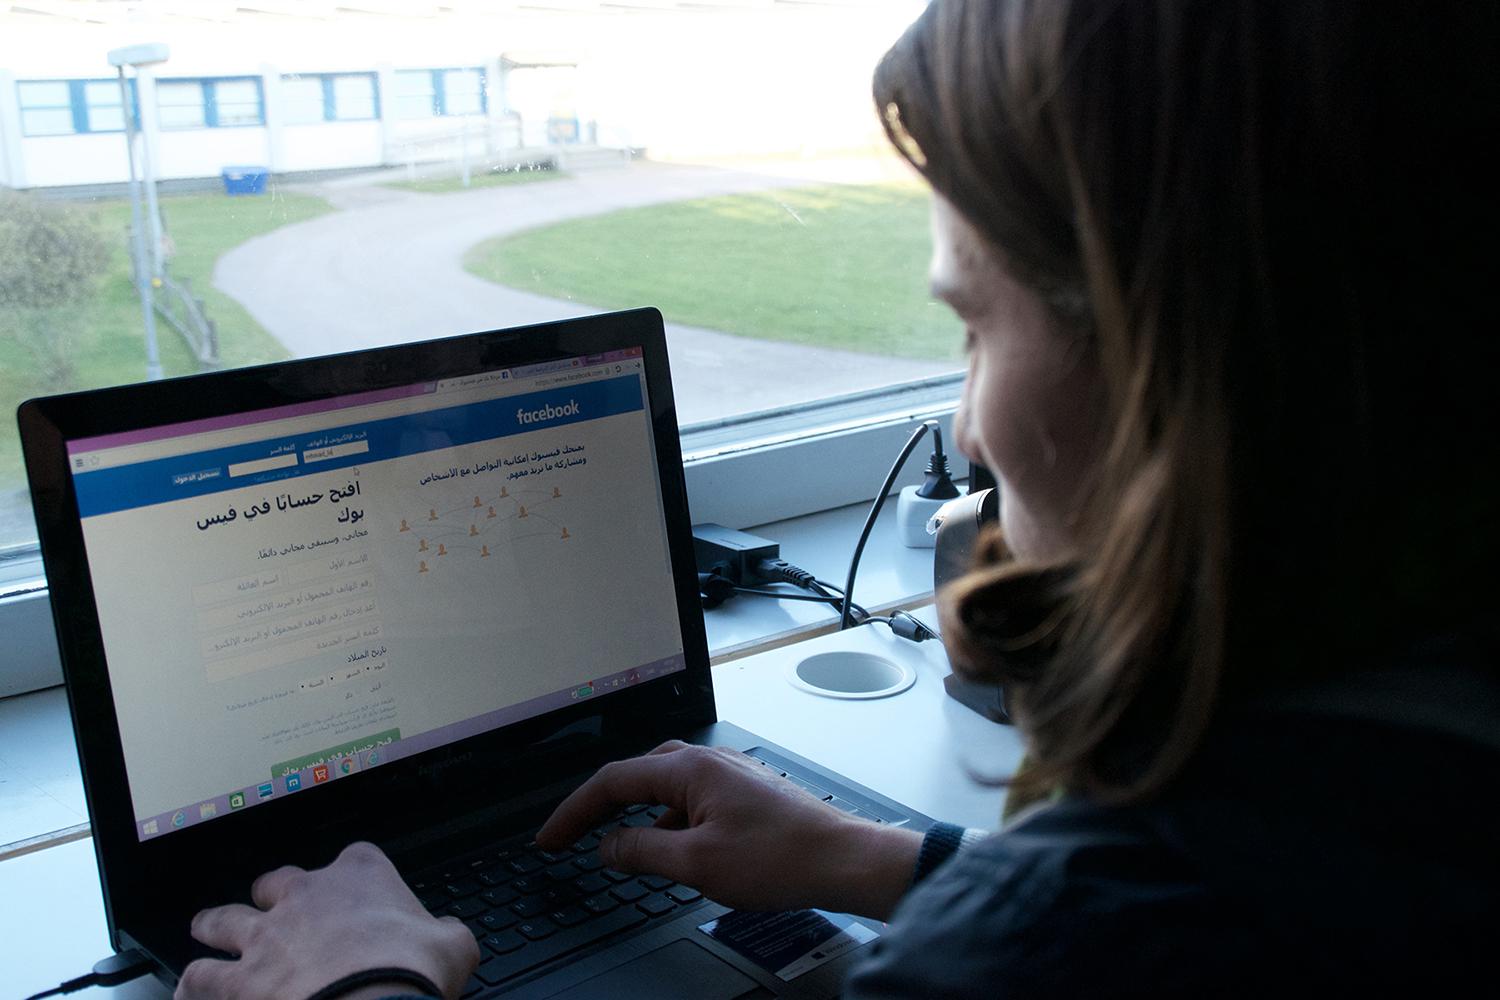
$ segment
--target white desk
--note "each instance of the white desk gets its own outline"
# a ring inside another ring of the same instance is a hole
[[[725,663],[713,669],[720,717],[929,815],[968,826],[997,827],[1004,791],[981,786],[969,779],[965,767],[989,774],[1007,774],[1019,761],[1020,747],[1013,730],[992,724],[945,696],[941,683],[948,669],[938,642],[916,645],[892,637],[884,626],[869,626]],[[0,862],[0,1000],[26,996],[85,972],[109,951],[91,840],[84,840]],[[830,699],[796,689],[786,679],[787,670],[809,654],[832,650],[868,651],[912,666],[917,679],[910,689],[885,699],[857,701]],[[79,995],[161,1000],[168,993],[149,978],[112,990],[95,989]],[[164,881],[182,873],[161,872]]]

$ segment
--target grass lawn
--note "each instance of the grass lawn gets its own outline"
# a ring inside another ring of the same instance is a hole
[[[500,168],[492,170],[478,169],[471,174],[469,187],[464,187],[461,176],[384,183],[382,186],[424,193],[450,193],[487,187],[515,185],[559,179],[569,175],[558,170],[529,167],[515,168]]]
[[[566,222],[480,244],[466,256],[466,268],[477,276],[509,286],[604,308],[656,305],[669,321],[752,337],[914,358],[957,360],[962,357],[961,326],[946,308],[928,298],[926,275],[930,246],[927,190],[913,183],[866,186],[829,185],[655,205]]]
[[[145,351],[140,303],[132,282],[126,245],[130,208],[128,200],[108,200],[74,209],[90,213],[110,244],[110,261],[94,294],[81,304],[53,310],[56,324],[69,331],[75,374],[66,387],[44,385],[31,352],[16,338],[15,317],[0,313],[0,460],[0,493],[25,486],[14,414],[17,404],[33,395],[136,381],[145,379]],[[161,206],[167,230],[177,248],[169,268],[175,277],[188,279],[218,327],[221,353],[225,366],[240,366],[282,359],[289,354],[234,301],[210,286],[214,263],[225,251],[255,236],[332,210],[321,198],[292,194],[231,198],[217,194],[162,197]],[[197,364],[180,335],[163,321],[157,323],[160,357],[167,376],[197,372]]]

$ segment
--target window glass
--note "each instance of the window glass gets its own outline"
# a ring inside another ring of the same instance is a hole
[[[290,76],[282,78],[280,95],[283,120],[288,124],[298,125],[322,122],[325,118],[323,78],[319,76],[302,77]]]
[[[66,82],[45,82],[26,81],[16,84],[21,110],[23,134],[30,136],[45,136],[69,134],[75,131],[69,87]]]
[[[415,119],[429,117],[437,114],[432,72],[427,70],[402,70],[395,73],[397,97],[396,105],[398,116],[404,119]]]
[[[262,123],[259,82],[255,80],[217,80],[214,84],[217,113],[217,124],[221,126],[258,125]]]
[[[206,123],[206,113],[203,84],[197,81],[185,82],[163,81],[157,84],[157,99],[160,127],[164,129],[184,129],[203,128]]]
[[[135,166],[156,178],[161,216],[146,225],[156,352],[163,376],[332,353],[626,307],[657,306],[666,317],[678,414],[683,426],[712,427],[728,449],[770,436],[786,442],[832,421],[830,400],[868,397],[872,413],[893,387],[934,379],[942,392],[961,367],[961,327],[927,295],[928,193],[904,162],[890,152],[869,93],[874,64],[922,8],[922,0],[716,4],[565,2],[438,4],[387,0],[375,5],[321,5],[320,17],[295,18],[218,4],[213,20],[184,17],[182,4],[131,4],[129,41],[165,46],[167,60],[138,71],[155,78],[155,99],[142,103]],[[117,81],[107,54],[123,42],[112,29],[59,13],[21,13],[0,3],[0,64],[15,81],[18,116],[0,115],[0,376],[0,414],[28,397],[146,379],[149,333],[131,276],[129,170]],[[0,550],[35,542],[16,425],[0,419]],[[816,463],[788,462],[782,495],[822,496],[795,477],[838,474]],[[749,417],[777,412],[774,432]]]
[[[372,75],[359,74],[333,76],[333,83],[335,118],[339,120],[357,120],[372,119],[376,117],[375,79]]]
[[[84,96],[87,112],[87,125],[90,132],[123,131],[125,127],[124,115],[121,107],[120,86],[117,81],[88,81],[83,86]]]
[[[453,116],[479,114],[482,109],[482,74],[476,70],[448,70],[443,73],[444,101],[444,113]]]

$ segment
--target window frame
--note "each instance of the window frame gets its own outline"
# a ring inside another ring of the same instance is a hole
[[[489,114],[488,75],[486,68],[482,66],[423,67],[400,68],[395,70],[395,78],[420,74],[428,74],[431,90],[430,113],[418,116],[404,116],[400,110],[401,98],[412,96],[401,93],[398,85],[396,96],[396,116],[398,120],[411,122],[432,119],[469,117],[473,115],[484,116]],[[476,73],[478,78],[479,111],[473,113],[455,114],[448,110],[448,97],[447,76],[451,73]]]
[[[236,75],[207,77],[161,77],[156,80],[158,121],[160,130],[164,132],[184,132],[207,129],[234,128],[266,128],[266,97],[263,77],[251,74]],[[199,85],[204,119],[200,124],[188,125],[169,125],[160,121],[160,88],[164,85]],[[257,121],[222,123],[219,115],[218,85],[227,82],[250,82],[255,87],[256,97]]]
[[[87,89],[89,84],[108,84],[117,96],[119,91],[119,78],[99,77],[83,78],[29,78],[15,80],[17,106],[21,138],[27,140],[93,134],[123,134],[125,113],[122,107],[122,126],[118,128],[97,128],[92,125],[89,114],[96,106],[88,102]],[[27,130],[26,111],[68,109],[71,121],[71,130],[64,132],[33,133]],[[63,84],[68,91],[68,105],[28,105],[23,95],[25,87],[30,84]],[[139,94],[135,79],[128,79],[127,84],[130,103],[129,114],[138,127],[140,122],[139,109]],[[98,107],[119,107],[117,103]]]
[[[322,124],[345,122],[378,121],[382,119],[382,97],[378,72],[372,71],[350,71],[346,72],[286,73],[280,74],[283,87],[290,80],[316,81],[320,84],[322,95],[322,110],[320,118],[308,121],[287,122],[288,127],[314,126]],[[370,115],[345,115],[340,113],[337,95],[337,83],[338,79],[363,79],[369,82],[372,111]]]

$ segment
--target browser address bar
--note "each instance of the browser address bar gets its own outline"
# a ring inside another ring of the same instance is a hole
[[[572,370],[553,376],[546,376],[536,379],[534,384],[536,388],[547,388],[570,384],[595,379],[609,372],[609,365],[580,370]]]

